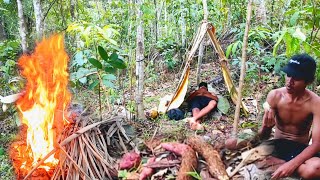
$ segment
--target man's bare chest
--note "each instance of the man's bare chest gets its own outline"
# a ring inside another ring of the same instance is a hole
[[[311,106],[307,103],[302,103],[298,102],[293,103],[284,101],[278,104],[277,110],[276,115],[277,113],[277,121],[281,124],[286,124],[297,125],[297,126],[301,125],[305,125],[309,124],[312,120],[312,115],[310,107]]]

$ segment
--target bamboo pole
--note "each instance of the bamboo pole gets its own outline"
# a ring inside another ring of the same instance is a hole
[[[196,71],[197,76],[196,80],[197,86],[200,82],[200,80],[201,68],[202,62],[204,54],[204,44],[205,38],[203,38],[200,44],[199,48],[197,69],[197,73]],[[203,6],[204,20],[202,21],[207,22],[208,18],[208,17],[207,1],[206,0],[202,0],[203,4]]]
[[[248,0],[247,13],[246,25],[245,30],[243,41],[242,53],[241,70],[239,84],[238,92],[238,96],[235,113],[235,117],[233,125],[233,129],[232,136],[235,137],[237,136],[238,126],[239,119],[240,113],[240,106],[242,102],[242,91],[244,82],[244,78],[246,69],[247,49],[248,41],[248,35],[250,27],[250,23],[252,10],[252,0]]]

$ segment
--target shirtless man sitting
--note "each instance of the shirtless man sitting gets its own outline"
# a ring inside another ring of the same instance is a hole
[[[206,115],[207,114],[217,106],[218,97],[209,92],[207,83],[203,82],[202,81],[199,85],[199,89],[193,92],[187,99],[187,101],[189,105],[192,112],[192,118],[186,118],[189,123],[191,129],[194,130],[203,130],[203,126],[200,123],[200,118]]]
[[[273,140],[276,153],[275,157],[285,160],[286,162],[277,169],[272,175],[272,179],[277,179],[287,177],[296,173],[304,179],[320,179],[320,160],[319,156],[320,148],[320,97],[306,88],[313,81],[316,70],[316,64],[313,58],[306,54],[294,55],[282,70],[286,73],[286,86],[281,88],[270,91],[267,97],[265,111],[263,118],[263,124],[258,133],[261,139],[265,139],[269,138],[273,127],[275,126],[274,140]],[[309,140],[309,135],[312,128],[312,144],[308,146]]]

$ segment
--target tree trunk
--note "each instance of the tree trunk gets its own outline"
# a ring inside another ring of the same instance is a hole
[[[138,23],[137,31],[137,35],[136,64],[136,110],[137,118],[142,119],[144,118],[144,110],[143,101],[144,81],[144,34],[142,16],[142,12],[140,9],[143,0],[137,0],[137,25]]]
[[[204,37],[200,44],[199,48],[198,59],[197,76],[197,84],[201,83],[200,82],[200,78],[201,70],[202,61],[204,54],[204,47],[205,37]],[[207,3],[206,0],[203,0],[203,5],[204,17],[204,21],[207,21],[208,17]]]
[[[70,13],[72,21],[75,19],[75,0],[70,0]]]
[[[165,16],[165,24],[164,22],[165,26],[164,29],[166,38],[168,35],[167,21],[167,8],[166,4],[167,5],[166,1],[164,1],[165,5],[164,5],[165,7],[164,18]]]
[[[243,41],[242,53],[241,70],[239,84],[238,92],[238,96],[235,113],[235,117],[234,121],[233,126],[232,136],[235,137],[237,136],[238,126],[239,119],[240,113],[240,108],[242,101],[242,91],[244,82],[244,78],[246,69],[245,69],[246,64],[247,54],[248,36],[248,32],[249,34],[252,7],[252,0],[249,0],[248,2],[247,11],[247,15],[246,24]]]
[[[3,17],[0,17],[0,41],[3,41],[7,39],[4,25]]]
[[[27,40],[27,33],[26,26],[23,13],[22,1],[21,0],[17,0],[18,13],[19,21],[19,32],[21,39],[21,44],[23,52],[23,53],[27,53],[28,49]]]
[[[41,5],[40,0],[33,0],[34,11],[36,23],[36,35],[37,39],[41,39],[43,35],[44,28],[44,24],[42,17],[43,17]]]
[[[197,84],[201,83],[200,82],[201,69],[202,61],[204,54],[204,45],[205,37],[204,37],[199,46],[198,59],[197,70],[196,74],[197,72],[197,77],[196,81],[197,79]]]
[[[259,6],[257,6],[256,11],[256,15],[257,21],[264,25],[268,24],[267,23],[267,12],[265,2],[265,0],[259,0]]]
[[[155,23],[154,21],[155,25],[155,39],[157,43],[158,40],[158,13],[157,2],[158,1],[154,0],[155,12]]]
[[[186,25],[185,16],[185,12],[183,11],[181,13],[181,39],[182,47],[185,47],[186,45]],[[181,10],[182,10],[185,8],[183,2],[181,2]]]

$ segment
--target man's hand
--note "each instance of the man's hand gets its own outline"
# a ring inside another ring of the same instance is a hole
[[[274,111],[266,101],[263,105],[264,109],[263,123],[263,127],[273,127],[275,124],[275,113]]]
[[[284,178],[292,175],[296,169],[297,168],[294,164],[289,161],[282,165],[272,174],[272,178],[270,179],[275,179]]]

